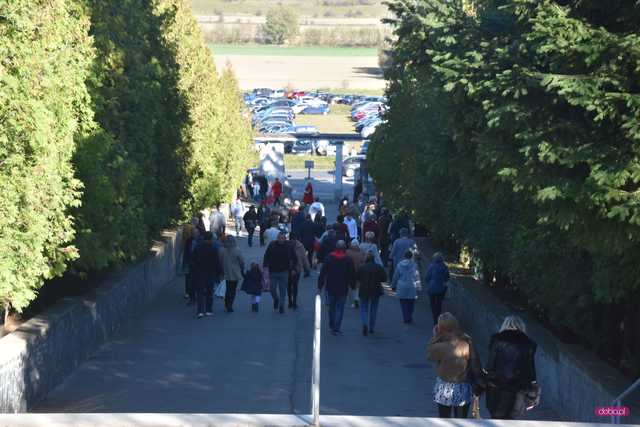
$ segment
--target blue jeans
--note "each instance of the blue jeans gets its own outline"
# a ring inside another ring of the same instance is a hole
[[[270,291],[272,296],[274,300],[278,300],[281,308],[284,305],[287,297],[287,292],[289,273],[288,271],[283,271],[285,272],[270,273]]]
[[[379,296],[368,298],[362,298],[360,301],[360,306],[361,318],[363,326],[367,328],[372,331],[375,327],[378,306],[379,300]]]
[[[328,294],[329,302],[329,323],[331,331],[340,331],[345,306],[346,302],[346,295],[334,295]]]
[[[405,322],[406,323],[412,322],[412,318],[415,304],[415,299],[399,299],[404,323]]]

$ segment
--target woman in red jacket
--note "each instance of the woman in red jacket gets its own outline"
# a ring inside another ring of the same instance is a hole
[[[304,204],[308,206],[312,204],[314,202],[313,189],[311,182],[312,181],[309,181],[306,186],[304,192],[303,200]]]

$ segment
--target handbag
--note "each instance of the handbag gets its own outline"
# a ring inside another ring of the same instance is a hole
[[[515,419],[522,416],[526,410],[528,411],[538,406],[540,402],[541,394],[541,389],[537,383],[532,383],[528,389],[524,390],[519,390],[516,394],[514,405],[511,413],[511,417]]]
[[[215,290],[215,296],[219,298],[224,298],[226,293],[226,281],[222,280],[217,286]]]

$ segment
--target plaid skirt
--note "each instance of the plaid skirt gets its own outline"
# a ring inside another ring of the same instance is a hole
[[[434,402],[441,405],[448,406],[461,406],[470,404],[472,400],[472,388],[470,384],[466,382],[460,383],[453,383],[444,381],[437,376],[433,392],[434,392]]]

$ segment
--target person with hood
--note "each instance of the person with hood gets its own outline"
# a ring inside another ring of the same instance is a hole
[[[314,221],[315,223],[315,219],[318,214],[322,217],[326,216],[325,215],[325,209],[324,205],[320,202],[320,198],[319,197],[315,197],[315,201],[309,206],[309,213]]]
[[[359,284],[359,293],[361,317],[363,328],[361,333],[365,336],[374,333],[377,316],[377,311],[380,297],[385,293],[381,284],[387,280],[387,276],[384,268],[375,262],[375,257],[373,252],[369,251],[366,255],[365,263],[357,271],[357,280]]]
[[[444,258],[441,252],[435,252],[432,258],[432,262],[427,269],[425,280],[427,287],[434,324],[436,324],[439,316],[442,311],[442,305],[446,291],[446,285],[450,277],[449,269],[444,262]]]
[[[219,252],[213,241],[213,234],[209,231],[204,233],[203,240],[197,244],[192,255],[191,263],[191,267],[194,277],[194,286],[196,298],[196,317],[199,319],[205,315],[210,316],[214,313],[212,312],[213,300],[213,290],[215,285],[219,282],[222,271],[219,259]]]
[[[404,258],[405,253],[409,250],[416,251],[417,247],[413,239],[409,238],[409,230],[406,228],[402,228],[399,233],[400,237],[395,241],[393,243],[391,250],[389,263],[391,267],[391,271],[390,276],[393,277],[395,270],[397,266]]]
[[[304,245],[299,240],[298,236],[292,232],[289,236],[291,247],[292,245],[296,258],[296,268],[290,271],[288,282],[288,308],[297,309],[297,305],[298,287],[301,275],[304,274],[304,277],[308,277],[310,272],[310,266],[308,262]]]
[[[492,336],[489,345],[489,357],[486,369],[487,389],[486,402],[487,408],[493,419],[512,419],[520,417],[527,408],[527,400],[533,402],[530,406],[534,406],[539,398],[539,388],[536,382],[535,357],[537,344],[526,335],[526,327],[524,322],[519,316],[507,316],[503,322],[499,332]]]
[[[356,273],[365,262],[366,253],[361,250],[359,243],[357,239],[353,239],[346,252],[349,257],[353,262]],[[351,302],[351,308],[359,308],[358,286],[357,279],[355,285],[353,289],[349,294]]]
[[[413,251],[407,250],[404,256],[404,260],[400,262],[395,270],[392,281],[392,287],[395,292],[400,304],[404,323],[409,324],[413,322],[413,315],[418,288],[420,285],[420,277],[417,265],[413,260]]]
[[[297,260],[293,247],[286,240],[286,233],[280,231],[276,241],[271,242],[266,249],[263,259],[263,268],[268,269],[274,310],[279,310],[280,314],[284,313],[284,309],[287,293],[289,274],[296,268]]]
[[[306,185],[305,188],[303,198],[303,203],[308,206],[310,205],[314,202],[313,187],[311,181],[309,180]]]
[[[342,335],[341,326],[347,296],[349,289],[355,288],[355,272],[353,263],[346,253],[346,243],[341,240],[336,243],[336,249],[328,255],[326,262],[324,262],[318,278],[318,294],[326,286],[329,303],[329,327],[333,335]]]
[[[263,283],[263,274],[258,263],[252,262],[249,270],[246,274],[243,281],[241,289],[251,297],[251,312],[258,312]]]
[[[369,230],[364,236],[365,238],[365,242],[360,244],[360,248],[365,254],[370,252],[373,254],[375,262],[382,267],[384,267],[380,254],[378,247],[375,242],[375,234]]]
[[[253,242],[253,238],[255,230],[259,222],[259,218],[254,205],[251,205],[248,211],[244,214],[243,219],[244,224],[248,234],[248,246],[252,247]]]
[[[226,288],[224,300],[226,312],[233,313],[233,304],[235,299],[238,282],[243,279],[245,265],[243,256],[237,246],[234,236],[227,236],[219,253],[220,261],[223,271],[226,284]]]
[[[436,383],[434,387],[434,401],[438,407],[438,413],[441,418],[467,418],[469,408],[476,387],[482,387],[482,369],[479,357],[470,337],[462,332],[455,317],[449,313],[443,313],[439,317],[433,331],[433,336],[427,346],[427,359],[436,363]]]

